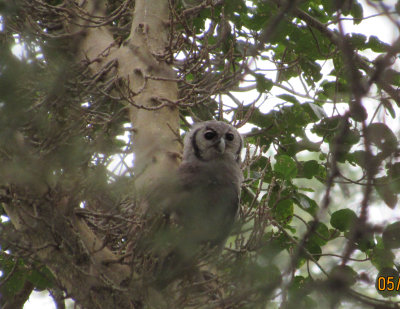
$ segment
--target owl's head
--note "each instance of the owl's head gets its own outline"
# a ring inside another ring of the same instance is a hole
[[[203,161],[209,161],[219,159],[227,159],[235,161],[239,163],[241,159],[240,154],[243,144],[242,138],[238,131],[231,125],[220,121],[212,120],[195,124],[185,138],[183,160],[186,161],[195,159]]]

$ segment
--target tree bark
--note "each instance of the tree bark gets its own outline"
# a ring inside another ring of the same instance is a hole
[[[116,61],[118,64],[115,70],[109,73],[123,79],[127,85],[125,95],[130,98],[128,104],[130,117],[134,133],[133,144],[135,155],[134,163],[135,179],[135,187],[138,192],[148,187],[160,177],[169,173],[177,168],[182,150],[182,146],[179,140],[179,109],[174,104],[178,96],[177,81],[172,67],[163,60],[158,59],[166,55],[168,45],[169,25],[169,0],[136,0],[130,36],[120,47],[116,46],[111,34],[103,27],[96,27],[87,31],[81,47],[84,58],[88,59],[93,72],[99,74],[111,61]],[[97,6],[89,9],[93,10],[94,15],[103,14],[101,8]]]

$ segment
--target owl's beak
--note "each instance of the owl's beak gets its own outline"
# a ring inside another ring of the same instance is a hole
[[[217,143],[215,146],[218,152],[222,154],[225,152],[225,142],[224,138],[221,138]]]

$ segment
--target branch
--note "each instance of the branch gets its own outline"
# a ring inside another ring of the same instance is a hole
[[[353,54],[356,62],[371,78],[370,82],[376,82],[378,86],[388,93],[400,108],[400,92],[382,79],[383,78],[377,78],[387,67],[388,63],[385,61],[383,66],[381,61],[375,64],[375,69],[370,67],[368,63],[360,56],[357,54]],[[305,22],[311,27],[315,28],[323,34],[335,45],[340,46],[341,44],[341,39],[339,35],[331,30],[322,23],[308,14],[298,8],[294,9],[294,15],[301,19]],[[385,58],[390,57],[394,55],[400,51],[400,38],[399,38],[388,52]]]
[[[111,308],[116,306],[120,308],[129,308],[134,297],[132,293],[127,293],[120,287],[123,281],[129,279],[130,273],[129,267],[114,263],[105,263],[108,259],[116,260],[117,258],[111,251],[103,246],[103,242],[98,239],[82,220],[67,211],[71,208],[69,198],[63,198],[57,203],[54,199],[50,202],[46,199],[35,199],[33,203],[38,203],[39,207],[32,205],[20,194],[13,192],[12,203],[2,205],[15,228],[24,239],[19,239],[20,246],[25,246],[26,251],[31,252],[33,258],[37,259],[51,270],[58,282],[79,303],[85,307],[92,308],[93,302],[101,301],[105,303],[98,308]],[[119,295],[117,303],[110,294]],[[42,244],[51,244],[45,246]]]

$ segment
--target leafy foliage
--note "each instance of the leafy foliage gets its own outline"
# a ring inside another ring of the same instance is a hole
[[[395,308],[397,299],[382,300],[388,297],[398,297],[398,290],[386,288],[392,283],[396,288],[399,276],[397,250],[400,246],[400,222],[376,221],[371,209],[396,209],[400,190],[400,174],[398,128],[394,124],[400,107],[398,62],[391,62],[400,51],[398,42],[391,46],[376,36],[363,33],[343,33],[343,19],[351,19],[356,26],[364,21],[364,6],[358,1],[290,1],[232,0],[228,1],[171,1],[170,45],[165,54],[156,55],[159,62],[171,64],[176,71],[180,98],[175,105],[180,109],[182,129],[186,131],[191,120],[226,119],[243,129],[247,148],[243,165],[244,176],[239,223],[217,263],[219,288],[223,289],[225,299],[220,303],[241,308],[301,308],[348,307]],[[37,290],[64,288],[57,280],[57,272],[49,270],[36,252],[46,248],[32,248],[27,239],[19,238],[10,209],[22,210],[22,204],[30,204],[33,218],[51,201],[52,209],[67,227],[71,214],[57,210],[63,197],[70,196],[76,213],[85,214],[86,222],[110,250],[121,255],[126,254],[127,218],[133,217],[132,209],[124,208],[132,195],[131,132],[127,112],[127,98],[114,95],[121,90],[119,77],[107,78],[111,69],[107,67],[98,75],[91,75],[88,62],[78,60],[77,46],[72,46],[68,25],[89,24],[93,27],[109,27],[116,43],[128,40],[133,6],[121,1],[107,1],[107,16],[99,21],[96,16],[70,7],[64,11],[60,1],[19,1],[1,5],[0,76],[0,196],[2,220],[0,224],[0,280],[1,306],[13,300],[28,281]],[[63,234],[55,233],[51,243],[42,245],[67,250],[74,265],[84,265],[89,258],[79,246],[66,242]],[[371,5],[387,19],[398,17],[399,9],[393,15],[383,3],[371,1]],[[42,215],[47,229],[52,230],[55,223],[46,221]],[[15,57],[16,46],[23,50],[21,57]],[[140,256],[142,264],[147,258]]]

